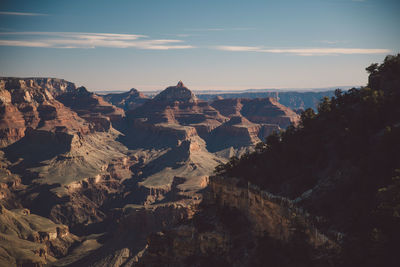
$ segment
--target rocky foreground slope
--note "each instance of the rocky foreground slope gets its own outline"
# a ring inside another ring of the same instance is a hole
[[[101,97],[62,79],[43,78],[0,78],[0,201],[2,221],[0,232],[5,242],[0,242],[0,259],[2,264],[15,265],[32,264],[38,266],[48,263],[58,266],[74,265],[79,266],[131,266],[140,263],[147,247],[148,236],[164,229],[170,229],[175,225],[194,216],[202,199],[201,190],[207,186],[209,178],[216,166],[226,162],[231,157],[254,149],[255,145],[274,129],[278,130],[298,121],[298,115],[270,99],[259,99],[233,113],[224,113],[224,102],[217,108],[204,101],[199,100],[182,82],[168,88],[152,99],[145,99],[131,90],[128,96],[110,97],[122,107],[131,107],[129,97],[143,102],[125,114],[124,110],[106,102]]]

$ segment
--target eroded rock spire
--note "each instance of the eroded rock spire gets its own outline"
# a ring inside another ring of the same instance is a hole
[[[180,80],[177,85],[177,87],[185,87],[182,81]]]

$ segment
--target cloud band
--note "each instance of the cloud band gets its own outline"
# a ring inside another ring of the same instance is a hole
[[[12,12],[0,11],[0,15],[4,15],[17,16],[47,16],[47,14],[35,13],[19,12]]]
[[[348,55],[353,54],[384,54],[391,53],[391,50],[387,49],[378,49],[356,48],[284,48],[270,49],[266,49],[262,47],[254,46],[218,46],[214,49],[225,51],[242,52],[250,52],[273,53],[292,54],[305,56],[324,55],[335,55],[344,54]]]
[[[100,47],[123,48],[132,48],[152,50],[186,49],[193,48],[193,46],[184,44],[184,40],[168,39],[151,39],[147,36],[143,35],[129,34],[105,33],[90,33],[68,32],[2,32],[0,35],[0,46],[40,47],[51,48],[93,48]],[[4,37],[13,37],[13,39],[8,39]]]

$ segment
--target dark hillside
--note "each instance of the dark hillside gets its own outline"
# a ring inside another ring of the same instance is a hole
[[[243,156],[239,159],[233,157],[227,164],[218,166],[216,170],[218,175],[228,177],[237,177],[251,182],[272,193],[290,198],[316,216],[322,216],[320,227],[331,230],[337,230],[345,233],[345,240],[343,244],[343,255],[346,265],[357,266],[396,266],[397,250],[400,236],[400,152],[400,55],[388,56],[381,65],[374,64],[366,69],[370,74],[368,86],[360,89],[352,89],[345,93],[337,90],[332,98],[324,98],[319,105],[317,114],[310,108],[302,113],[300,127],[290,127],[285,131],[271,135],[262,143],[257,146],[257,151]]]

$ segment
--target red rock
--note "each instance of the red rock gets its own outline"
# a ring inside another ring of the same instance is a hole
[[[198,100],[194,94],[180,82],[177,86],[173,86],[169,87],[160,93],[155,97],[136,109],[128,112],[130,124],[133,125],[133,121],[139,119],[144,123],[149,124],[165,124],[187,126],[192,126],[198,130],[198,133],[203,137],[217,127],[227,119],[205,101]]]
[[[281,128],[285,128],[291,124],[297,124],[299,120],[299,115],[294,112],[290,109],[282,105],[276,100],[273,98],[267,98],[245,99],[236,98],[232,99],[215,100],[211,105],[216,109],[223,115],[229,117],[240,115],[246,118],[253,123],[276,124]]]
[[[75,132],[85,133],[89,132],[89,125],[75,113],[55,99],[54,96],[75,90],[75,86],[71,83],[58,79],[30,78],[23,79],[15,78],[4,78],[0,80],[0,145],[3,147],[13,143],[25,136],[25,132],[28,127],[35,129],[50,131],[54,131],[58,126],[67,127],[70,131]]]
[[[80,87],[76,89],[76,90],[59,95],[56,99],[76,112],[80,116],[84,118],[88,121],[94,123],[96,131],[108,131],[111,126],[109,122],[106,122],[106,120],[110,121],[116,124],[120,123],[125,114],[123,110],[112,105],[108,103],[101,97],[93,93],[87,91],[86,87]]]

